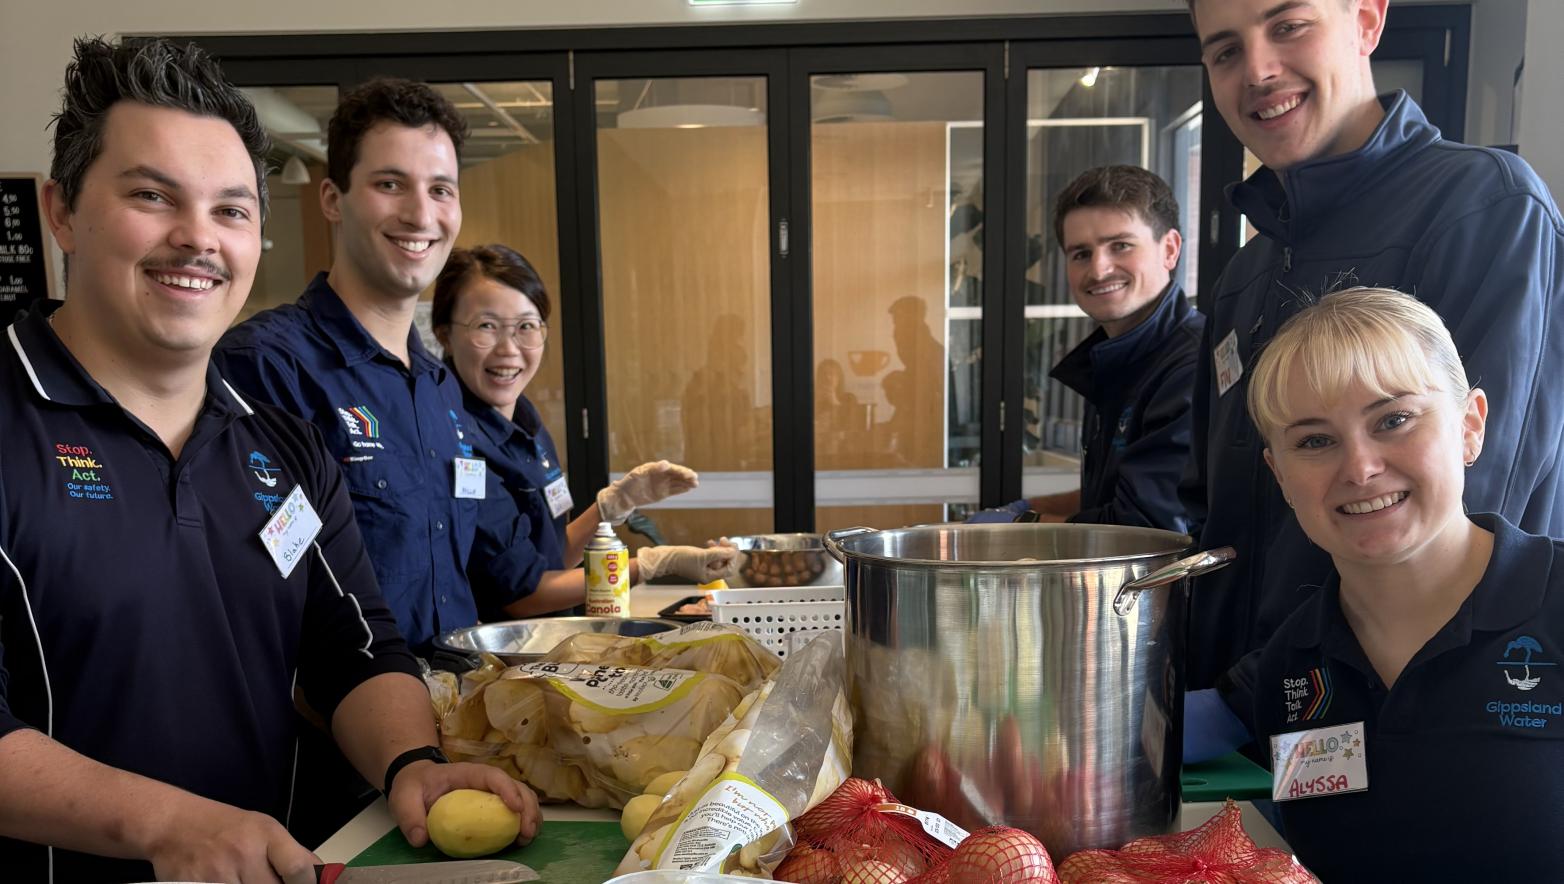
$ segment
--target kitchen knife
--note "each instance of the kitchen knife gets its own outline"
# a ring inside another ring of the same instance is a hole
[[[317,884],[425,884],[510,884],[540,880],[539,874],[527,865],[503,860],[468,860],[399,865],[387,865],[348,868],[339,863],[316,866]]]

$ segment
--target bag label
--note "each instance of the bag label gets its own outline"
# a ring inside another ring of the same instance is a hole
[[[788,822],[788,815],[784,806],[750,779],[735,772],[728,772],[719,777],[690,806],[665,838],[652,865],[653,869],[673,869],[691,871],[718,871],[728,856],[736,850],[759,839]]]

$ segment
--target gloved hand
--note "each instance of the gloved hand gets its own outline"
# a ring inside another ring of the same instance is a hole
[[[733,576],[737,571],[740,554],[733,546],[719,546],[704,548],[689,546],[662,546],[642,548],[637,555],[640,581],[649,581],[659,576],[674,575],[698,584]]]
[[[1021,499],[1001,507],[990,509],[981,510],[967,518],[965,522],[969,524],[990,523],[1004,523],[1015,522],[1021,516],[1030,510],[1029,500]]]
[[[698,485],[698,477],[694,470],[665,460],[661,460],[636,467],[598,493],[597,502],[601,519],[615,525],[622,524],[638,507],[657,502],[671,496],[689,491]]]

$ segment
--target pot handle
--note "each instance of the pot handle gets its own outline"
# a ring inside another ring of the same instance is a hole
[[[822,538],[822,543],[829,554],[838,561],[845,564],[845,558],[839,542],[848,538],[868,533],[873,533],[876,529],[865,527],[854,527],[827,532]]]
[[[1132,612],[1142,592],[1164,586],[1185,578],[1192,577],[1222,568],[1236,559],[1236,551],[1231,547],[1222,547],[1187,557],[1121,586],[1113,601],[1114,611],[1121,616],[1126,616]]]

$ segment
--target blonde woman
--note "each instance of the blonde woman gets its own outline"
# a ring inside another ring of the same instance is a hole
[[[1564,840],[1556,836],[1564,811],[1564,627],[1564,545],[1522,532],[1496,514],[1466,514],[1462,504],[1464,472],[1481,454],[1489,402],[1470,384],[1450,336],[1435,312],[1407,295],[1386,289],[1355,288],[1327,296],[1289,321],[1260,355],[1249,390],[1248,407],[1265,443],[1264,458],[1305,533],[1331,556],[1335,572],[1281,627],[1262,650],[1254,681],[1227,696],[1235,711],[1273,756],[1302,733],[1310,736],[1276,765],[1283,833],[1304,864],[1328,882],[1559,879],[1564,875]]]

